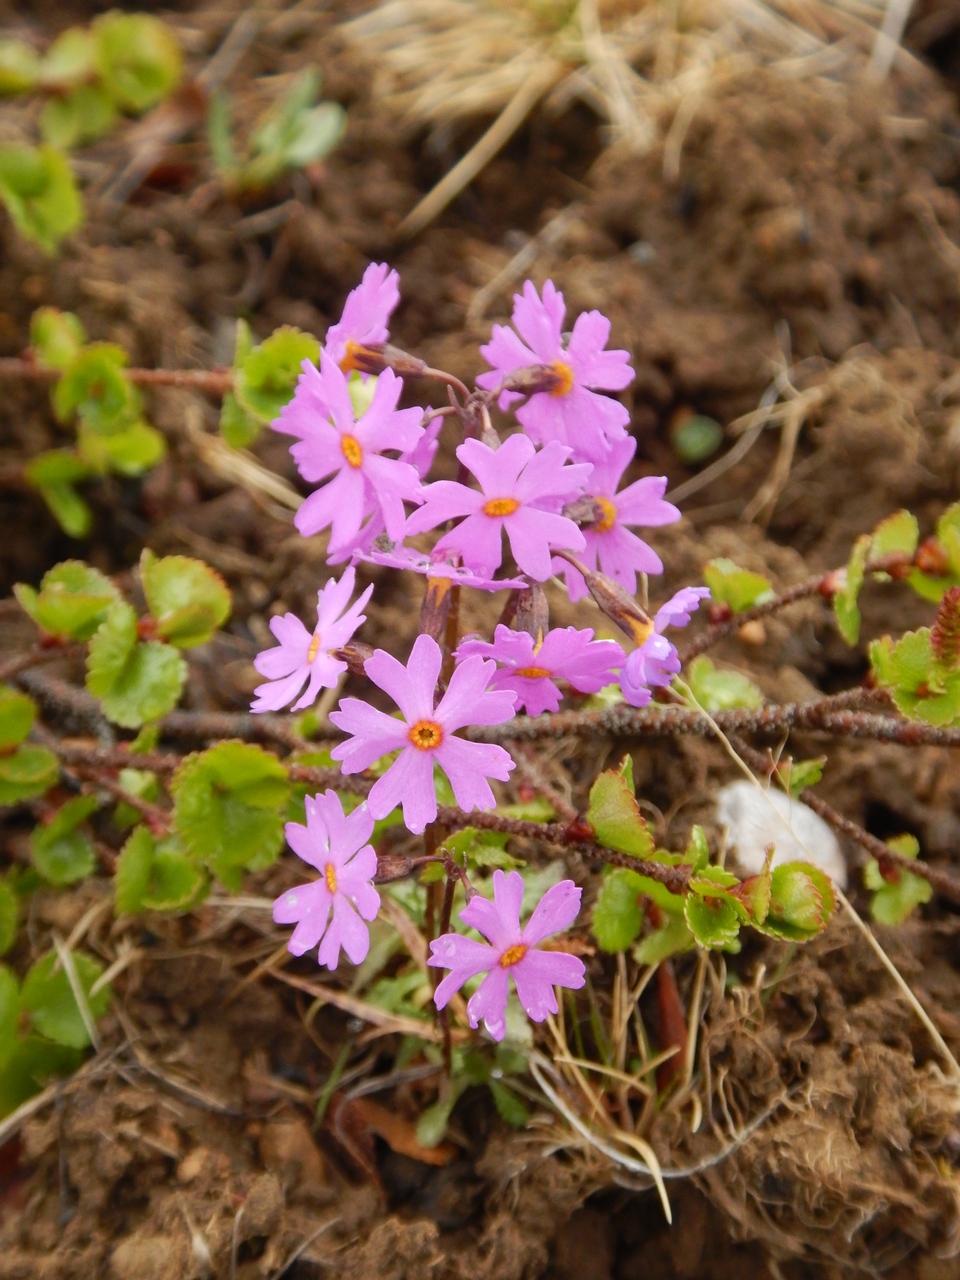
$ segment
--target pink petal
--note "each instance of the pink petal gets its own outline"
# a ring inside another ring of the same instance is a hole
[[[582,550],[586,544],[582,533],[573,521],[561,516],[526,506],[505,519],[504,524],[514,558],[519,568],[537,581],[546,581],[551,575],[551,548],[562,548],[574,551]]]
[[[512,934],[515,930],[519,933],[519,920],[522,907],[524,888],[523,879],[517,871],[506,873],[497,868],[493,874],[494,903],[500,917],[509,927]]]
[[[409,516],[405,528],[406,535],[427,531],[449,520],[475,512],[482,505],[483,496],[454,481],[438,481],[424,487],[419,491],[425,503]]]
[[[514,295],[512,322],[518,332],[536,354],[538,362],[547,364],[563,357],[561,338],[565,308],[563,296],[549,280],[545,282],[541,300],[532,282],[528,280],[524,284],[522,294]]]
[[[478,386],[488,390],[494,389],[502,382],[504,375],[516,369],[541,363],[535,353],[527,347],[512,329],[506,326],[494,324],[490,343],[480,347],[480,352],[483,357],[492,367],[492,372],[485,372],[479,375],[476,380]],[[517,399],[516,395],[512,395],[510,399]],[[501,402],[501,409],[506,406]]]
[[[431,953],[427,962],[429,966],[447,968],[451,970],[438,985],[434,995],[435,1004],[438,1010],[444,1008],[454,993],[462,987],[464,983],[477,974],[489,969],[498,962],[496,953],[492,947],[454,933],[450,933],[432,941],[430,945]]]
[[[635,374],[629,363],[629,353],[623,350],[604,350],[610,334],[611,325],[609,320],[597,310],[581,314],[576,320],[567,349],[568,358],[579,382],[586,386],[603,390],[623,390],[632,380]]]
[[[333,914],[340,931],[340,944],[353,964],[361,964],[369,952],[370,940],[369,930],[343,893],[336,893],[334,900]]]
[[[454,736],[447,736],[434,754],[438,763],[450,782],[458,805],[465,811],[495,808],[496,800],[487,781],[488,776],[505,782],[515,765],[508,752],[494,744],[471,743]],[[513,716],[513,700],[510,696],[511,712]]]
[[[522,941],[531,947],[552,934],[564,931],[571,926],[579,912],[582,894],[582,890],[571,880],[564,880],[549,888],[539,902],[523,931]]]
[[[476,477],[486,498],[513,496],[520,473],[534,458],[535,451],[533,443],[521,433],[516,433],[506,439],[496,451],[476,439],[468,439],[456,449],[457,457]]]
[[[300,885],[283,893],[273,904],[273,920],[280,925],[294,923],[308,916],[320,916],[324,923],[330,904],[331,897],[323,880]]]
[[[313,810],[318,821],[322,823],[327,833],[331,852],[329,859],[338,870],[344,867],[350,857],[368,841],[373,831],[374,821],[366,805],[361,804],[349,814],[345,814],[340,796],[331,788],[325,792],[312,797]]]
[[[288,942],[287,947],[291,954],[300,956],[312,950],[324,935],[328,925],[328,913],[317,910],[308,913],[302,917]]]
[[[340,701],[338,710],[330,714],[331,722],[345,733],[353,735],[350,741],[337,744],[331,751],[332,759],[342,762],[342,771],[349,774],[361,771],[389,752],[408,744],[407,729],[404,723],[355,698],[346,698]]]
[[[454,670],[447,690],[436,709],[436,718],[451,732],[468,725],[491,725],[504,723],[513,717],[513,709],[505,698],[488,693],[488,687],[496,669],[495,664],[478,656],[474,657],[467,656]]]
[[[498,955],[511,946],[520,943],[519,913],[515,920],[511,917],[505,920],[496,904],[480,894],[476,894],[460,912],[460,918],[463,923],[476,930],[489,940]]]
[[[402,804],[404,823],[409,831],[418,835],[436,816],[437,810],[433,771],[434,752],[420,750],[408,744],[397,759],[374,785],[367,802],[373,816],[378,820],[387,816],[398,804]]]
[[[443,554],[453,551],[461,555],[466,565],[475,571],[490,576],[500,566],[503,557],[502,540],[503,518],[477,514],[468,517],[438,541],[434,549],[436,553]]]
[[[308,826],[291,822],[285,825],[285,837],[288,844],[296,855],[316,869],[321,870],[329,858],[329,849],[323,826],[310,823],[308,815]]]
[[[580,989],[585,984],[585,966],[579,958],[565,953],[532,950],[522,960],[511,968],[520,1001],[529,1017],[536,1022],[542,1022],[548,1014],[557,1014],[558,1006],[554,987],[558,985],[574,989]]]
[[[499,673],[495,680],[495,687],[512,691],[516,696],[515,710],[525,709],[527,714],[533,716],[556,711],[559,707],[562,695],[559,689],[548,676],[536,678],[518,676],[512,670],[506,669]]]
[[[419,720],[433,715],[434,690],[442,662],[442,654],[435,640],[426,635],[418,636],[407,667],[384,650],[378,648],[364,664],[364,671],[372,682],[387,693],[399,707],[408,726]]]
[[[302,667],[287,677],[259,685],[253,690],[256,696],[255,701],[251,703],[251,712],[274,712],[283,709],[298,694],[309,674],[309,668]]]
[[[485,1022],[487,1030],[494,1039],[499,1041],[503,1039],[506,1031],[506,1021],[505,1016],[509,987],[508,972],[498,964],[492,968],[467,1004],[467,1011],[470,1027],[476,1028],[482,1018]]]

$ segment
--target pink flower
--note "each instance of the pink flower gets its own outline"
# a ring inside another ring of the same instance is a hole
[[[319,944],[318,963],[336,970],[341,946],[354,965],[362,962],[369,952],[369,931],[363,922],[375,919],[381,900],[372,882],[377,870],[377,856],[369,841],[375,821],[365,804],[345,816],[339,797],[330,789],[324,794],[305,798],[307,826],[288,822],[285,835],[294,853],[321,873],[321,878],[285,892],[274,902],[273,919],[278,924],[298,923],[287,948],[298,957]]]
[[[663,572],[663,565],[658,555],[643,541],[629,530],[626,526],[659,526],[679,521],[681,513],[676,506],[662,499],[667,483],[666,477],[643,477],[618,493],[617,486],[636,449],[636,440],[628,438],[611,444],[608,457],[593,463],[593,471],[586,486],[587,493],[601,509],[601,518],[583,530],[587,548],[581,558],[588,568],[595,569],[598,563],[601,571],[614,579],[632,595],[636,592],[637,573],[658,574]],[[571,601],[576,601],[588,594],[582,574],[566,561],[558,559],[554,561],[554,572],[563,573]]]
[[[372,343],[385,343],[389,336],[387,324],[390,316],[400,300],[398,273],[382,263],[367,265],[360,284],[347,295],[340,321],[328,329],[325,340],[325,347],[330,356],[345,373],[356,367],[352,358],[357,349]]]
[[[506,1030],[506,1008],[511,974],[514,980],[520,1002],[531,1020],[542,1022],[548,1014],[559,1012],[554,986],[580,989],[585,983],[585,966],[579,958],[562,952],[537,950],[535,945],[550,935],[569,928],[579,911],[582,890],[568,879],[549,888],[521,931],[520,918],[524,887],[520,873],[497,870],[493,874],[494,902],[477,894],[460,913],[460,920],[486,937],[490,946],[452,932],[432,941],[428,965],[452,970],[439,984],[434,997],[437,1008],[442,1010],[456,991],[480,972],[488,973],[466,1006],[471,1027],[477,1027],[482,1017],[492,1038],[502,1040]]]
[[[308,681],[306,692],[294,705],[293,710],[301,710],[313,704],[320,688],[334,687],[348,664],[333,657],[331,651],[342,648],[366,619],[362,611],[374,588],[370,585],[348,610],[347,605],[355,585],[355,570],[351,565],[338,582],[330,579],[318,593],[318,623],[311,634],[293,613],[271,619],[270,628],[280,645],[260,653],[254,660],[255,670],[269,679],[255,689],[257,698],[250,708],[254,712],[277,711],[288,704]]]
[[[329,481],[307,498],[296,514],[295,525],[307,537],[331,525],[331,545],[334,549],[355,537],[365,516],[379,510],[389,535],[395,540],[401,537],[405,518],[404,501],[419,502],[420,478],[414,465],[382,456],[384,449],[411,450],[419,444],[423,433],[421,408],[395,409],[404,383],[389,369],[380,376],[369,408],[356,422],[345,376],[328,353],[322,351],[320,371],[306,360],[293,398],[273,425],[278,430],[301,438],[290,450],[304,479],[312,483]]]
[[[556,512],[561,503],[578,495],[590,473],[589,464],[564,465],[572,450],[552,442],[537,453],[531,441],[520,432],[508,438],[496,451],[476,439],[467,440],[456,450],[459,459],[480,482],[481,493],[455,481],[439,481],[423,488],[424,506],[408,518],[406,534],[420,533],[459,516],[467,517],[436,544],[435,552],[456,551],[468,566],[489,578],[503,560],[501,530],[506,532],[518,568],[540,582],[551,576],[550,549],[583,550],[586,541],[574,522]]]
[[[527,632],[511,630],[503,625],[497,625],[493,644],[477,638],[466,638],[457,651],[458,659],[475,655],[496,659],[501,665],[489,683],[492,689],[510,689],[516,696],[517,711],[524,707],[530,716],[558,710],[562,695],[554,679],[564,679],[579,693],[594,693],[617,680],[617,673],[625,659],[623,648],[614,641],[593,639],[594,633],[592,629],[555,628],[546,633],[539,644]]]
[[[540,298],[531,280],[523,285],[523,293],[515,295],[512,321],[517,333],[505,326],[493,325],[491,342],[480,350],[494,371],[478,376],[477,385],[494,390],[508,374],[528,366],[546,365],[556,382],[550,390],[534,393],[515,415],[531,439],[539,443],[554,441],[573,447],[579,456],[594,460],[604,456],[611,442],[623,438],[630,414],[622,404],[595,391],[623,390],[634,377],[626,350],[604,350],[611,328],[609,320],[596,310],[579,315],[565,348],[562,335],[565,306],[563,296],[548,279]],[[505,392],[499,397],[501,409],[518,398],[517,393]]]
[[[399,749],[401,754],[374,785],[367,801],[372,816],[380,820],[402,802],[404,822],[411,832],[420,833],[438,814],[433,771],[436,763],[448,777],[461,809],[492,808],[496,803],[487,778],[506,780],[515,763],[499,745],[472,743],[454,735],[464,725],[498,725],[514,717],[513,695],[506,691],[488,692],[488,684],[496,666],[479,658],[470,658],[457,667],[439,704],[434,708],[435,691],[442,664],[441,648],[433,638],[422,633],[415,641],[407,667],[383,650],[378,650],[363,664],[367,676],[396,702],[403,718],[392,717],[355,698],[345,698],[330,718],[335,725],[353,737],[330,752],[346,774],[360,772],[385,754]]]
[[[495,579],[461,565],[452,564],[437,556],[435,552],[420,552],[401,544],[389,550],[380,550],[375,546],[369,549],[355,552],[355,559],[362,562],[411,571],[430,577],[444,577],[459,585],[489,591],[527,587],[527,581],[522,578]]]
[[[668,626],[686,626],[702,600],[710,597],[709,589],[686,587],[678,592],[658,610],[653,621],[653,632],[628,658],[621,674],[621,688],[625,701],[636,707],[646,706],[651,700],[651,687],[667,687],[682,668],[676,648],[661,633]]]

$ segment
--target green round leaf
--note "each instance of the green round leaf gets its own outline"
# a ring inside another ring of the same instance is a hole
[[[708,562],[703,571],[704,580],[711,592],[711,598],[714,603],[727,604],[734,613],[743,612],[772,598],[774,594],[770,581],[763,575],[742,569],[729,559],[718,558]]]
[[[105,620],[91,641],[87,665],[86,688],[101,700],[104,713],[112,722],[135,729],[145,722],[159,718],[175,706],[186,678],[186,664],[172,646],[156,641],[142,642],[137,640],[136,616],[131,606],[122,602],[112,605]]]
[[[144,592],[151,614],[156,621],[159,634],[171,643],[183,648],[191,647],[207,642],[230,615],[232,595],[220,575],[199,560],[183,556],[170,556],[159,559],[147,548],[141,556],[140,569]]]
[[[65,971],[59,966],[56,952],[49,952],[32,965],[23,982],[20,1001],[21,1009],[29,1014],[34,1027],[40,1034],[61,1045],[81,1049],[90,1045],[89,1036]],[[107,1012],[111,999],[109,984],[92,995],[91,990],[104,969],[98,961],[83,953],[73,952],[72,957],[80,987],[86,998],[91,1015],[95,1020]]]
[[[109,94],[101,85],[83,83],[63,96],[50,97],[44,105],[40,118],[40,130],[45,142],[64,151],[96,139],[107,133],[118,118],[117,110]]]
[[[740,672],[718,669],[707,655],[699,655],[690,663],[686,676],[687,683],[700,706],[709,713],[735,708],[756,709],[763,705],[763,696],[759,688]]]
[[[12,96],[29,90],[35,86],[39,75],[40,61],[34,49],[24,41],[16,40],[1,40],[0,45],[0,96]]]
[[[0,145],[0,198],[19,232],[37,244],[47,253],[54,254],[63,239],[79,226],[83,219],[83,207],[68,161],[62,153],[46,145],[36,148]]]
[[[51,1078],[68,1076],[78,1069],[83,1059],[82,1051],[35,1036],[14,1041],[9,1056],[0,1068],[0,1117],[7,1115],[41,1090]]]
[[[701,897],[691,892],[685,897],[684,910],[687,925],[699,944],[705,947],[735,951],[739,949],[738,937],[740,926],[740,916],[733,902],[723,897]]]
[[[31,698],[5,685],[0,685],[0,750],[18,745],[26,738],[34,722],[37,707]]]
[[[43,578],[39,592],[23,584],[16,584],[14,592],[22,608],[45,633],[66,639],[83,640],[90,638],[105,619],[109,606],[120,599],[120,594],[114,583],[102,573],[81,561],[70,560],[56,565]]]
[[[248,448],[258,437],[262,429],[262,422],[242,407],[233,393],[229,391],[224,397],[222,402],[220,424],[221,433],[227,444],[236,449]]]
[[[89,31],[80,27],[71,27],[61,33],[49,48],[41,64],[40,73],[43,84],[51,90],[62,92],[91,79],[95,74],[93,37]]]
[[[78,828],[95,811],[99,803],[95,796],[79,796],[63,804],[50,822],[36,826],[30,837],[31,860],[35,868],[46,881],[57,886],[70,885],[93,874],[97,864],[96,854],[90,841]]]
[[[75,412],[91,430],[107,435],[121,431],[140,418],[142,406],[140,394],[125,373],[127,354],[115,344],[99,342],[86,345],[64,371],[52,392],[54,411],[61,422],[68,422]]]
[[[182,55],[170,29],[158,18],[143,13],[129,14],[112,11],[97,18],[91,26],[96,42],[96,63],[105,89],[121,108],[138,114],[158,103],[176,87],[182,76]]]
[[[51,306],[40,307],[32,316],[30,331],[30,346],[36,361],[44,367],[63,370],[75,359],[86,341],[86,334],[80,319],[75,315]]]
[[[7,880],[0,880],[0,955],[6,954],[12,947],[16,937],[19,913],[19,898]],[[0,1034],[0,1044],[2,1044],[2,1034]]]
[[[170,839],[159,844],[147,829],[142,826],[130,834],[118,861],[115,878],[115,904],[118,913],[137,914],[145,910],[181,910],[194,904],[203,892],[207,881],[199,867]]]
[[[670,437],[673,448],[681,459],[688,464],[695,465],[706,461],[718,451],[723,442],[724,434],[723,429],[717,421],[704,415],[690,414],[671,428]]]
[[[304,359],[317,363],[320,349],[317,339],[291,326],[282,326],[247,355],[237,369],[235,393],[239,406],[264,423],[274,420],[293,396]]]
[[[56,783],[59,777],[59,765],[55,756],[45,748],[26,744],[20,746],[13,755],[6,756],[0,755],[0,805],[11,805],[43,793]]]
[[[139,421],[115,433],[104,435],[92,431],[80,423],[78,431],[78,444],[80,456],[86,464],[101,474],[113,472],[130,477],[138,477],[160,462],[167,453],[166,442],[162,434],[145,422]]]
[[[643,910],[640,904],[640,896],[642,892],[642,877],[626,868],[613,868],[603,879],[594,909],[592,928],[600,948],[608,952],[624,951],[639,935],[643,922]]]
[[[600,774],[591,788],[587,820],[594,828],[598,842],[609,848],[632,854],[640,858],[647,858],[654,852],[655,842],[640,812],[627,777],[620,770],[608,770]]]

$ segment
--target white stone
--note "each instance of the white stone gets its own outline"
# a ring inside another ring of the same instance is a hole
[[[721,789],[717,797],[717,819],[726,828],[728,844],[734,852],[737,865],[747,874],[757,874],[762,870],[768,845],[774,844],[773,866],[790,861],[808,861],[821,868],[843,889],[847,884],[847,867],[839,844],[831,828],[809,807],[779,790],[763,788],[744,780],[732,783]]]

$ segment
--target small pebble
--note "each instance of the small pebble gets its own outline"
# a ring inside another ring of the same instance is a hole
[[[762,870],[768,845],[774,844],[773,866],[790,861],[810,861],[825,871],[842,890],[847,884],[847,867],[839,843],[829,826],[805,804],[779,790],[759,788],[746,780],[732,783],[721,789],[717,797],[717,819],[727,829],[727,838],[740,868],[749,874],[757,874]]]

